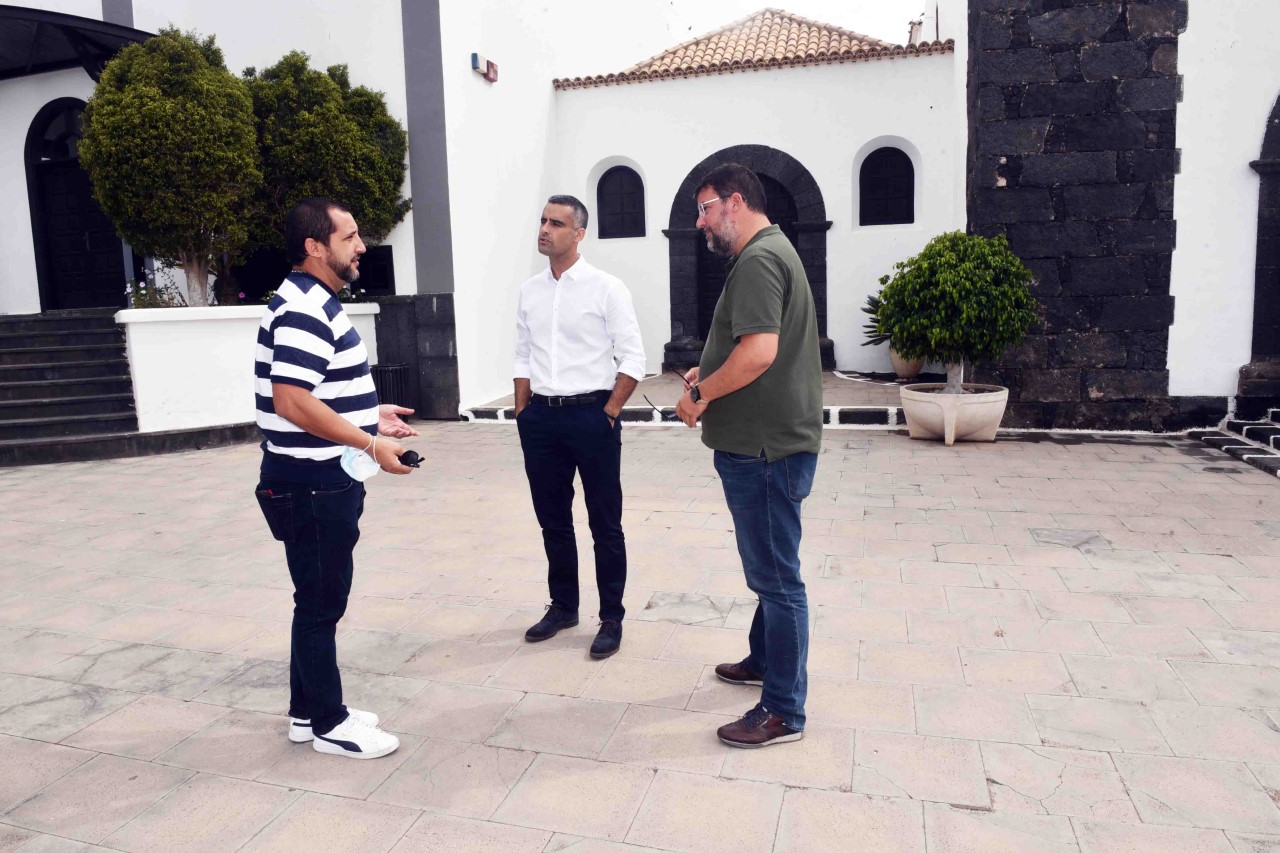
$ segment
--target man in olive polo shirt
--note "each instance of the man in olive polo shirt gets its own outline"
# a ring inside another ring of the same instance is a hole
[[[700,364],[684,375],[689,387],[676,410],[688,427],[702,419],[702,440],[712,450],[733,522],[747,585],[759,598],[749,635],[749,653],[743,661],[716,666],[717,677],[732,684],[763,686],[760,702],[740,719],[717,730],[721,741],[731,746],[751,749],[804,737],[809,623],[806,590],[800,575],[801,504],[813,482],[822,429],[822,383],[816,314],[810,286],[795,248],[765,214],[765,194],[757,175],[739,164],[724,164],[708,174],[697,189],[698,221],[712,251],[731,258],[724,289],[718,301]]]

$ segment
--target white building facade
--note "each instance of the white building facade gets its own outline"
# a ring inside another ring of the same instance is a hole
[[[394,261],[394,292],[419,320],[416,333],[386,305],[379,338],[384,360],[413,362],[427,410],[443,417],[508,394],[517,284],[545,263],[535,250],[536,218],[547,195],[568,192],[584,200],[595,218],[582,251],[593,263],[622,277],[634,294],[651,372],[660,371],[677,339],[698,336],[679,306],[689,299],[672,246],[693,226],[680,212],[695,168],[721,153],[751,146],[802,168],[821,197],[826,334],[834,368],[885,372],[887,353],[862,346],[862,304],[883,275],[938,233],[967,227],[974,193],[969,170],[973,131],[971,8],[964,0],[939,2],[937,31],[950,49],[910,55],[595,85],[552,85],[567,76],[613,68],[672,46],[681,6],[650,0],[601,9],[479,0],[465,3],[370,0],[356,8],[329,0],[306,4],[140,0],[49,0],[24,4],[34,12],[56,12],[151,33],[169,24],[215,36],[232,70],[270,65],[293,48],[309,53],[315,68],[346,63],[353,84],[380,90],[411,138],[408,183],[415,209],[387,238]],[[1266,0],[1221,4],[1192,0],[1178,60],[1184,95],[1177,113],[1177,144],[1183,153],[1174,196],[1178,241],[1172,259],[1173,322],[1167,335],[1169,395],[1232,398],[1253,336],[1260,176],[1253,168],[1280,86],[1280,61],[1262,36],[1280,22],[1280,7]],[[84,68],[0,76],[0,178],[8,203],[0,209],[0,314],[35,313],[51,309],[30,198],[29,135],[40,112],[58,99],[86,100],[94,84]],[[887,147],[904,153],[914,172],[912,221],[862,225],[859,179],[868,156]],[[600,238],[596,207],[601,177],[618,165],[635,172],[644,188],[643,236]],[[498,63],[498,82],[488,82],[470,68],[473,52]],[[829,23],[857,30],[854,20]]]

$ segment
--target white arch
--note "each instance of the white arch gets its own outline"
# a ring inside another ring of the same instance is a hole
[[[860,147],[854,156],[852,174],[852,229],[865,228],[919,229],[923,206],[923,158],[918,148],[906,138],[894,135],[882,135],[869,140]],[[860,226],[860,173],[863,163],[870,154],[886,146],[903,151],[911,161],[914,173],[914,222],[910,224],[865,226]]]
[[[634,159],[621,155],[612,155],[599,161],[588,171],[586,184],[587,194],[586,201],[595,223],[595,237],[599,234],[599,220],[597,207],[598,185],[605,172],[617,166],[624,166],[635,171],[641,180],[645,195],[645,235],[653,233],[650,222],[651,198],[649,182],[643,168]]]

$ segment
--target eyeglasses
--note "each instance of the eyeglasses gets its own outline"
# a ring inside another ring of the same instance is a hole
[[[678,416],[674,411],[666,412],[655,405],[646,395],[642,395],[643,399],[655,410],[664,421],[671,421],[678,420]]]
[[[698,202],[696,206],[699,212],[700,216],[706,216],[708,206],[716,202],[721,202],[725,199],[718,197],[714,197],[704,202]]]

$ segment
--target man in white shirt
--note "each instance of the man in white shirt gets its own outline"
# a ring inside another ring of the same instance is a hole
[[[620,647],[624,609],[622,602],[627,570],[622,518],[620,411],[644,375],[645,355],[630,293],[618,278],[592,267],[577,253],[589,216],[581,200],[560,194],[547,199],[538,233],[538,251],[549,259],[548,268],[522,284],[518,303],[514,382],[516,417],[534,509],[543,533],[551,601],[543,618],[526,632],[526,641],[539,642],[579,623],[578,557],[572,513],[574,471],[580,475],[593,538],[601,623],[589,654],[599,660],[613,655]]]

